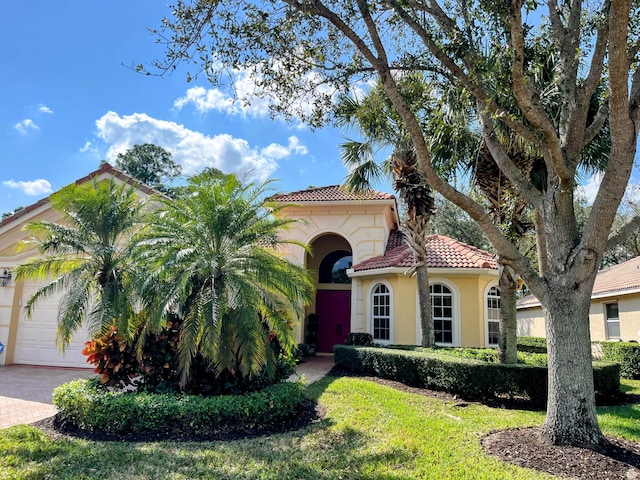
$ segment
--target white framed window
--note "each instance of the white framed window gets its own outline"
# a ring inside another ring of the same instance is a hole
[[[372,333],[374,341],[383,342],[390,342],[392,337],[391,333],[392,329],[391,321],[392,317],[391,293],[389,288],[385,284],[379,283],[373,287],[371,294],[372,324]]]
[[[606,303],[605,306],[605,313],[606,325],[607,339],[620,339],[620,325],[618,303]]]
[[[454,344],[454,320],[453,293],[449,287],[440,283],[435,283],[430,285],[432,313],[434,325],[434,335],[436,343],[450,345]]]
[[[499,344],[500,328],[500,297],[501,293],[499,287],[494,285],[490,287],[485,296],[485,308],[486,330],[487,333],[486,338],[486,342],[488,346],[496,346]]]

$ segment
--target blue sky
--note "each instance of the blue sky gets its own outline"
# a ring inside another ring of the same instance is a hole
[[[165,3],[154,0],[68,0],[61,2],[46,0],[22,0],[1,3],[0,44],[2,63],[0,84],[0,213],[30,204],[96,169],[103,158],[114,164],[116,155],[137,143],[154,143],[168,149],[187,175],[212,165],[226,172],[251,170],[259,176],[277,178],[276,189],[286,191],[340,183],[347,174],[340,160],[339,144],[344,140],[342,132],[330,128],[314,131],[299,125],[269,119],[262,101],[245,108],[231,102],[228,94],[212,88],[204,78],[186,83],[186,69],[162,78],[139,75],[127,67],[135,63],[148,63],[163,53],[146,28],[159,26],[162,17],[170,13]],[[240,89],[246,79],[238,77]]]
[[[0,213],[11,211],[19,206],[26,206],[98,168],[101,159],[115,163],[115,156],[138,143],[154,143],[168,149],[187,175],[211,165],[225,171],[253,171],[255,175],[277,179],[276,189],[286,191],[341,183],[347,173],[341,163],[339,145],[344,139],[344,132],[329,128],[313,131],[300,125],[269,119],[264,102],[256,101],[245,107],[231,101],[228,93],[212,88],[203,77],[187,84],[185,68],[165,77],[150,77],[136,73],[127,66],[151,61],[164,53],[147,29],[159,26],[162,17],[171,13],[165,3],[153,0],[66,0],[60,3],[48,0],[2,1],[0,19],[0,44],[2,63],[0,79]],[[585,192],[592,199],[599,184],[599,178],[585,179]],[[240,74],[235,79],[237,88],[245,92],[252,88],[251,82]],[[379,190],[391,191],[387,185],[378,185]]]

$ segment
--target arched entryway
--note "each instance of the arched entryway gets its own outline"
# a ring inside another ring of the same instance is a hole
[[[309,306],[305,331],[305,342],[316,346],[318,353],[332,353],[334,344],[343,344],[350,330],[351,308],[351,280],[345,272],[352,266],[352,251],[349,244],[343,237],[333,234],[327,234],[318,238],[311,243],[313,255],[307,255],[307,266],[316,276],[316,298],[314,304]]]

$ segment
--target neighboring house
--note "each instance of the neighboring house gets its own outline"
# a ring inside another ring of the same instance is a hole
[[[284,254],[289,260],[312,270],[317,290],[315,301],[306,308],[306,322],[300,326],[299,337],[307,343],[316,344],[319,352],[330,353],[335,343],[343,343],[349,332],[369,332],[377,343],[419,344],[421,340],[416,278],[406,275],[413,263],[412,254],[398,230],[399,223],[395,198],[391,195],[377,192],[355,195],[338,186],[330,186],[305,190],[273,197],[276,202],[292,204],[281,211],[283,215],[302,220],[286,233],[287,238],[311,245],[311,254],[296,246],[290,246]],[[441,345],[479,346],[498,345],[499,298],[497,265],[491,254],[444,236],[432,235],[429,239],[428,269],[431,287],[436,339]]]
[[[398,229],[399,222],[395,196],[372,191],[356,195],[338,186],[329,186],[274,196],[272,200],[286,205],[280,214],[300,220],[283,234],[287,239],[310,245],[311,253],[296,244],[288,244],[282,253],[285,258],[311,270],[317,290],[314,300],[306,309],[305,319],[296,332],[298,341],[316,345],[320,353],[331,353],[334,344],[343,343],[349,332],[370,332],[377,343],[418,344],[421,340],[416,279],[407,274],[413,263],[413,258]],[[498,342],[499,297],[497,266],[491,254],[443,236],[433,234],[429,239],[428,269],[431,287],[436,339],[441,345],[492,346]],[[31,319],[27,319],[23,306],[31,295],[43,282],[16,282],[12,278],[5,287],[0,277],[0,340],[6,347],[0,355],[0,365],[13,363],[57,366],[88,367],[81,352],[88,336],[85,330],[77,332],[64,355],[55,346],[58,297],[51,297],[37,306]],[[0,222],[0,276],[36,253],[32,250],[16,253],[16,245],[27,236],[21,227],[35,220],[60,221],[61,215],[52,208],[49,199],[45,198]],[[135,180],[105,163],[101,168],[75,183],[82,183],[94,178],[111,178],[134,184]],[[149,187],[137,184],[140,197],[155,193]]]
[[[15,213],[0,222],[0,278],[0,294],[0,341],[4,346],[4,351],[0,355],[0,365],[13,363],[38,365],[72,367],[90,367],[81,352],[89,336],[85,329],[77,332],[63,355],[56,346],[57,313],[60,295],[53,295],[39,303],[33,313],[29,320],[23,307],[32,294],[46,282],[34,281],[17,282],[13,279],[7,279],[5,273],[38,253],[32,249],[26,249],[18,252],[16,248],[21,240],[25,240],[27,236],[23,229],[24,225],[30,222],[43,220],[57,222],[62,219],[62,215],[52,207],[48,197]],[[107,163],[103,163],[99,169],[76,181],[76,185],[95,179],[115,178],[119,182],[137,184],[137,194],[142,198],[157,192],[135,180]]]
[[[630,260],[603,270],[596,275],[589,314],[591,341],[613,340],[640,341],[640,256]],[[543,311],[539,301],[533,295],[518,299],[517,306],[518,336],[530,336],[545,337],[545,325]]]

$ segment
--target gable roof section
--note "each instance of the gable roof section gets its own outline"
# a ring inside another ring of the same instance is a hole
[[[103,174],[109,174],[118,179],[130,185],[134,185],[138,189],[148,195],[157,194],[163,195],[162,193],[142,183],[106,162],[103,162],[98,169],[79,179],[72,183],[79,185],[85,183]],[[50,202],[50,196],[48,196],[20,210],[0,221],[0,228],[1,228],[18,220],[29,213]]]
[[[633,293],[640,292],[640,256],[627,261],[599,271],[596,277],[592,294],[592,298],[601,298],[613,295],[623,295]],[[534,295],[529,295],[518,300],[517,304],[517,308],[527,308],[540,306],[540,303]]]
[[[277,202],[293,202],[297,203],[314,202],[329,202],[375,200],[395,200],[395,197],[391,194],[370,190],[363,191],[356,194],[344,187],[339,185],[333,185],[331,186],[312,188],[284,194],[277,194],[270,199]]]
[[[438,234],[427,236],[427,268],[474,269],[497,269],[497,264],[492,254],[454,239]],[[387,249],[384,255],[372,258],[353,266],[353,272],[359,272],[390,268],[410,268],[414,262],[413,253],[397,230],[390,235],[387,245]]]

